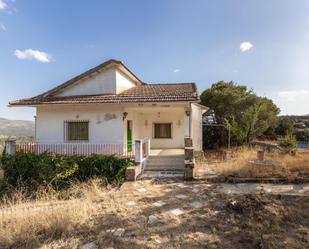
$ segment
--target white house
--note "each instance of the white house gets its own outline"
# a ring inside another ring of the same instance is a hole
[[[179,83],[149,84],[142,81],[120,61],[114,60],[109,60],[40,95],[33,97],[10,102],[9,106],[28,106],[36,108],[35,137],[37,144],[44,144],[64,146],[68,144],[80,144],[101,145],[114,144],[123,145],[128,151],[132,150],[134,141],[146,138],[150,138],[150,149],[184,148],[184,137],[192,137],[194,150],[202,150],[202,115],[206,108],[198,104],[199,98],[195,83]],[[90,146],[89,151],[95,148]]]

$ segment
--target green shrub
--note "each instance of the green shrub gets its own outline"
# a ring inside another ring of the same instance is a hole
[[[17,153],[13,156],[8,156],[4,155],[1,160],[4,173],[4,179],[9,185],[16,186],[20,184],[33,188],[41,185],[46,186],[60,187],[69,185],[73,181],[85,181],[93,177],[104,177],[110,183],[119,183],[124,180],[126,168],[133,164],[132,160],[127,158],[118,158],[112,155],[73,156],[55,156],[44,154],[39,155],[26,153]]]
[[[282,148],[287,152],[291,152],[295,151],[295,150],[297,147],[297,141],[295,137],[296,136],[288,135],[284,137],[278,139],[278,143],[281,148]]]

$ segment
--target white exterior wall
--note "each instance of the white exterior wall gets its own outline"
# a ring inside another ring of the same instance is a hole
[[[110,68],[101,72],[96,72],[89,76],[62,90],[58,95],[59,96],[87,95],[106,94],[111,94],[120,93],[125,90],[126,90],[135,86],[135,83],[127,76],[119,70],[115,68]]]
[[[136,108],[132,109],[128,108],[126,110],[128,113],[127,120],[133,120],[133,139],[150,138],[151,147],[152,149],[161,148],[184,148],[184,139],[186,132],[186,127],[184,109],[183,105],[178,107],[162,108],[158,107],[154,108],[144,107]],[[172,139],[155,139],[153,127],[154,123],[172,123]],[[124,136],[126,139],[126,130]]]
[[[64,121],[84,120],[89,121],[89,143],[118,144],[127,142],[127,120],[133,120],[133,141],[137,139],[150,138],[152,149],[159,148],[184,148],[184,138],[189,135],[189,118],[185,113],[185,105],[173,106],[167,108],[161,107],[140,107],[136,104],[134,108],[124,105],[105,105],[94,104],[90,105],[67,105],[41,106],[37,108],[36,131],[36,140],[40,143],[65,143],[64,132]],[[196,125],[201,125],[199,119],[201,111],[198,107],[192,106],[191,131],[195,148],[201,149],[201,141],[202,135],[200,127],[192,127]],[[154,139],[153,123],[172,123],[172,139]],[[106,120],[106,114],[115,114],[116,117],[110,120]],[[123,122],[123,112],[129,113]]]
[[[116,75],[116,92],[117,94],[122,92],[135,86],[134,82],[131,80],[124,74],[118,70],[115,71]]]
[[[61,92],[57,95],[59,96],[63,96],[86,95],[91,95],[98,94],[111,93],[115,93],[116,91],[116,76],[115,69],[111,68],[99,73],[94,73],[91,77],[87,77],[77,82],[73,85],[66,88]]]
[[[201,151],[203,147],[203,143],[202,126],[202,115],[203,111],[201,107],[198,105],[193,103],[192,105],[191,103],[191,136],[193,143],[194,150]]]
[[[36,140],[40,143],[65,143],[64,132],[64,121],[69,120],[85,120],[89,121],[89,143],[112,143],[117,144],[123,143],[123,113],[120,107],[114,106],[90,105],[86,106],[77,105],[73,106],[42,106],[37,108],[36,133]],[[106,114],[115,114],[117,118],[109,120],[106,119]]]

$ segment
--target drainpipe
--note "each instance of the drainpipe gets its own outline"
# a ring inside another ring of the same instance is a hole
[[[37,117],[35,114],[34,119],[34,141],[37,142]]]

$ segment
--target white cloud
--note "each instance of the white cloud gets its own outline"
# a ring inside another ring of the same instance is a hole
[[[309,91],[305,90],[297,90],[295,91],[282,91],[278,93],[278,96],[281,98],[283,98],[289,101],[295,101],[300,99],[298,98],[309,97]]]
[[[0,30],[5,31],[7,30],[5,25],[0,23]]]
[[[240,50],[243,52],[245,52],[251,49],[252,49],[253,45],[251,42],[247,41],[246,42],[242,42],[240,45]]]
[[[51,58],[50,55],[45,52],[39,51],[37,50],[27,49],[23,51],[19,50],[15,50],[14,55],[19,59],[26,59],[30,60],[34,59],[40,62],[45,63],[49,63]]]
[[[0,0],[0,10],[5,10],[7,8],[7,4],[3,1],[5,0]]]
[[[180,72],[180,69],[174,69],[173,72],[176,73]]]

